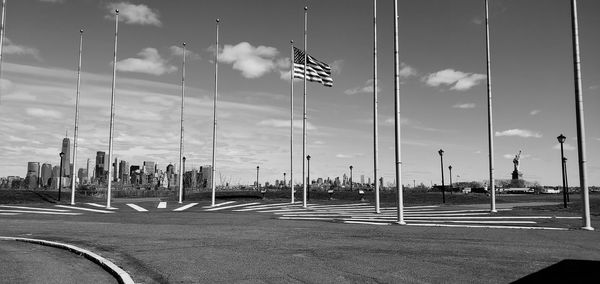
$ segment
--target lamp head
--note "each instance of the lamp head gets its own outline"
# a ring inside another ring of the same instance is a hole
[[[563,134],[560,134],[557,138],[559,142],[560,144],[561,142],[561,144],[565,142],[566,138]]]
[[[444,152],[441,148],[438,152],[440,156],[444,156],[443,155]]]

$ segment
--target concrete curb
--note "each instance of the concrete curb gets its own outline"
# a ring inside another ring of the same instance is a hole
[[[0,236],[0,240],[11,240],[24,242],[36,244],[58,248],[66,250],[84,256],[88,259],[97,264],[110,273],[117,279],[119,283],[130,284],[135,284],[129,274],[115,264],[99,255],[92,252],[72,245],[56,242],[38,239],[23,238],[17,237],[6,237]]]

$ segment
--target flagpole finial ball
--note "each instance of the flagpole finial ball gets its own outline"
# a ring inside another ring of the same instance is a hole
[[[186,43],[184,41],[182,45],[185,47],[186,45]]]
[[[83,29],[80,29],[80,33],[83,33],[84,32]]]
[[[116,8],[115,13],[118,14],[119,12],[118,8],[117,10]]]
[[[218,19],[217,17],[216,22],[219,23],[220,21],[219,17]]]
[[[308,8],[306,5],[304,8],[305,11],[309,9]]]
[[[292,40],[289,42],[292,44],[295,42]]]

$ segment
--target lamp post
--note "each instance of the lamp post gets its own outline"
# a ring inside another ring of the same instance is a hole
[[[438,153],[440,156],[441,166],[441,170],[442,186],[442,190],[443,203],[445,203],[445,191],[444,176],[443,171],[444,173],[443,158],[443,154],[444,152],[441,148],[438,152]]]
[[[310,179],[310,160],[311,156],[309,155],[306,156],[307,162],[307,178],[308,180],[307,185],[308,183],[307,190],[307,200],[310,200],[310,184],[311,186]]]
[[[259,184],[259,166],[256,167],[257,172],[256,181],[256,185],[257,191],[258,191],[260,187]]]
[[[62,180],[63,172],[63,159],[65,155],[65,153],[64,152],[60,152],[59,157],[60,155],[60,163],[59,176],[58,201],[60,201],[61,197]]]
[[[185,168],[186,156],[182,157],[183,166],[182,169],[182,176],[181,178],[183,179],[181,197],[182,202],[185,198]]]
[[[351,165],[349,166],[350,172],[350,190],[352,193],[353,189],[353,166]]]
[[[452,191],[452,166],[450,165],[448,167],[449,169],[449,173],[450,185],[451,193]]]
[[[287,187],[286,186],[286,174],[284,171],[283,176],[284,176],[283,179],[283,188]]]
[[[567,203],[570,202],[568,179],[567,162],[567,158],[565,157],[563,158],[564,170],[564,177],[565,183],[566,195]]]
[[[566,192],[565,167],[565,161],[563,145],[566,139],[566,137],[562,134],[560,134],[557,138],[558,142],[560,143],[561,151],[561,161],[562,173],[563,193],[563,200],[564,208],[567,208],[567,197]]]

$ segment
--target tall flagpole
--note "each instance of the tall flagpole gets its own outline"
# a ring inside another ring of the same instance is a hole
[[[304,86],[303,97],[303,135],[302,133],[303,138],[302,163],[303,164],[302,169],[303,193],[303,207],[306,208],[307,206],[307,196],[306,173],[306,159],[305,161],[306,153],[306,121],[307,117],[306,110],[307,103],[306,102],[307,94],[306,96],[307,86],[306,82],[307,70],[307,13],[308,7],[305,6],[304,9],[305,13],[304,14],[304,67],[303,82]]]
[[[374,38],[373,47],[374,54],[373,59],[373,70],[374,74],[373,91],[373,106],[374,132],[374,171],[375,193],[375,213],[380,213],[379,187],[378,176],[378,107],[377,84],[377,27],[376,16],[377,12],[376,5],[376,0],[373,0],[373,40]]]
[[[107,193],[107,203],[106,208],[110,210],[111,196],[112,170],[112,157],[113,143],[114,121],[114,112],[115,88],[116,76],[117,56],[118,22],[119,9],[115,10],[115,34],[114,47],[113,70],[112,88],[111,95],[111,115],[110,119],[109,142],[109,146],[108,169],[108,177],[107,184],[108,182]]]
[[[294,49],[293,45],[294,41],[292,40],[290,41],[291,47],[291,55],[290,59],[291,63],[290,68],[290,174],[291,196],[291,204],[295,203],[294,189],[293,178],[293,124],[293,91],[294,69]]]
[[[77,166],[77,153],[78,131],[79,109],[80,87],[81,70],[82,62],[82,53],[83,33],[83,29],[81,29],[80,32],[79,58],[78,65],[77,86],[76,91],[76,98],[75,121],[74,128],[73,151],[73,165],[71,169],[72,172],[71,177],[72,178],[71,183],[71,205],[75,205],[75,190],[76,172],[75,170]]]
[[[488,20],[489,16],[488,9],[488,0],[485,0],[485,14],[486,36],[486,46],[487,86],[488,110],[488,135],[489,157],[489,185],[491,196],[491,205],[490,212],[494,213],[498,211],[496,209],[495,198],[495,191],[494,168],[494,151],[493,130],[492,107],[491,80],[490,57],[489,29],[489,24]]]
[[[398,50],[399,50],[398,35],[398,5],[397,0],[394,0],[394,68],[395,80],[394,78],[395,86],[395,99],[394,103],[395,111],[395,163],[396,189],[398,198],[397,203],[397,223],[401,225],[405,225],[404,216],[404,212],[401,170],[402,170],[401,153],[401,142],[400,135],[401,137],[400,103],[400,81],[399,76],[400,66]]]
[[[183,170],[183,165],[184,131],[184,108],[185,86],[185,70],[186,48],[186,44],[185,42],[182,44],[183,48],[183,52],[182,75],[182,79],[181,102],[181,117],[180,140],[179,163],[179,198],[178,203],[182,203],[183,199],[183,181],[185,173]]]
[[[2,54],[4,38],[5,28],[6,16],[5,12],[6,8],[6,0],[2,0],[2,18],[0,28],[0,79],[1,81],[2,61]],[[0,90],[0,103],[1,101],[1,88]]]
[[[576,109],[577,135],[579,168],[580,187],[582,198],[582,217],[583,225],[582,229],[587,230],[595,230],[591,225],[590,214],[589,195],[586,177],[587,176],[586,157],[585,129],[584,124],[583,102],[582,93],[581,67],[579,49],[579,44],[577,8],[576,0],[571,0],[572,39],[574,67],[574,74]]]
[[[216,174],[215,165],[216,139],[217,123],[217,116],[216,112],[217,108],[216,106],[217,102],[218,88],[218,64],[219,42],[219,26],[220,20],[216,18],[216,41],[215,64],[215,79],[213,109],[213,124],[212,159],[212,176],[211,180],[212,186],[211,184],[212,190],[212,206],[215,206],[215,199],[216,191],[215,184],[216,186],[215,179],[215,172]]]

